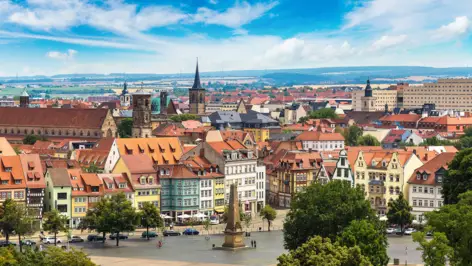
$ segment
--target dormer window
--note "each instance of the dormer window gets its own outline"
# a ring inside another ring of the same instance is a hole
[[[164,175],[165,173],[164,169],[161,169],[160,171],[160,175]]]
[[[11,172],[12,170],[12,168],[10,167],[6,167],[4,168],[5,172]]]
[[[120,183],[119,186],[119,188],[126,188],[126,186],[127,188],[126,183]]]
[[[78,190],[77,187],[74,187],[73,190],[76,191]]]
[[[140,178],[140,183],[141,185],[145,185],[146,183],[146,179],[144,176]]]
[[[166,175],[170,175],[170,170],[168,169],[166,169]]]
[[[148,179],[148,183],[151,184],[153,184],[153,177],[149,177]]]
[[[423,180],[427,180],[428,176],[425,172],[423,175]]]
[[[77,180],[77,176],[72,176],[72,180]]]
[[[15,180],[14,183],[17,184],[21,184],[21,180]]]
[[[108,184],[108,189],[113,189],[113,184],[111,183]]]
[[[385,167],[387,166],[385,165],[387,165],[385,161],[382,161],[382,166]]]
[[[79,188],[80,191],[84,191],[84,188],[82,187]]]
[[[417,173],[416,178],[417,176],[417,180],[421,180],[421,174],[419,173]]]

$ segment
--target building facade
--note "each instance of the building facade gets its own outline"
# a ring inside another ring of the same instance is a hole
[[[317,131],[306,131],[297,136],[294,140],[301,141],[303,150],[307,151],[311,150],[318,151],[328,151],[339,150],[344,149],[344,137],[339,133],[328,133]]]
[[[152,110],[151,105],[151,94],[142,90],[140,90],[134,93],[132,98],[133,104],[133,119],[132,136],[135,138],[148,138],[152,136],[151,115]]]
[[[24,175],[26,182],[26,205],[28,208],[29,215],[34,219],[34,228],[39,228],[42,222],[42,218],[44,211],[44,200],[46,185],[40,158],[38,154],[21,154],[19,155],[23,170]]]
[[[375,89],[377,90],[372,90],[372,97],[375,98],[374,107],[375,111],[384,111],[387,104],[388,111],[392,111],[398,105],[397,97],[398,99],[398,94],[397,90]],[[352,109],[355,111],[362,111],[363,103],[361,98],[365,96],[365,91],[361,90],[352,92]]]
[[[435,104],[435,108],[438,110],[472,111],[472,79],[438,79],[436,83],[425,83],[421,86],[408,86],[403,89],[404,105],[405,108],[421,108],[425,104]]]
[[[455,153],[441,153],[420,167],[416,169],[408,180],[409,188],[408,198],[409,202],[412,207],[412,214],[417,223],[424,223],[425,221],[424,213],[433,211],[439,209],[443,204],[442,189],[442,185],[445,174],[448,167],[447,164],[453,160]]]
[[[46,187],[45,208],[45,212],[53,210],[58,210],[60,214],[66,216],[71,222],[71,206],[72,184],[70,180],[69,174],[66,168],[52,168],[47,170],[45,178],[46,178]]]

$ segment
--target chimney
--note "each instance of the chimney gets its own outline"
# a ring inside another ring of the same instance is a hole
[[[424,155],[425,161],[428,161],[428,153],[426,151],[425,157]]]

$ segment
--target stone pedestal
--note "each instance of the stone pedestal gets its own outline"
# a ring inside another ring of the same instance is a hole
[[[245,232],[226,232],[225,230],[224,235],[225,233],[225,237],[224,244],[221,246],[228,248],[240,248],[245,247],[244,239],[243,234]]]

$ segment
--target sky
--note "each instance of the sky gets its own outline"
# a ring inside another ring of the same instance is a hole
[[[405,66],[462,67],[472,65],[472,0],[466,0],[234,0],[30,0],[0,0],[0,76],[72,74],[85,73],[189,73],[194,71],[196,58],[199,58],[200,71],[306,68],[341,66]]]

